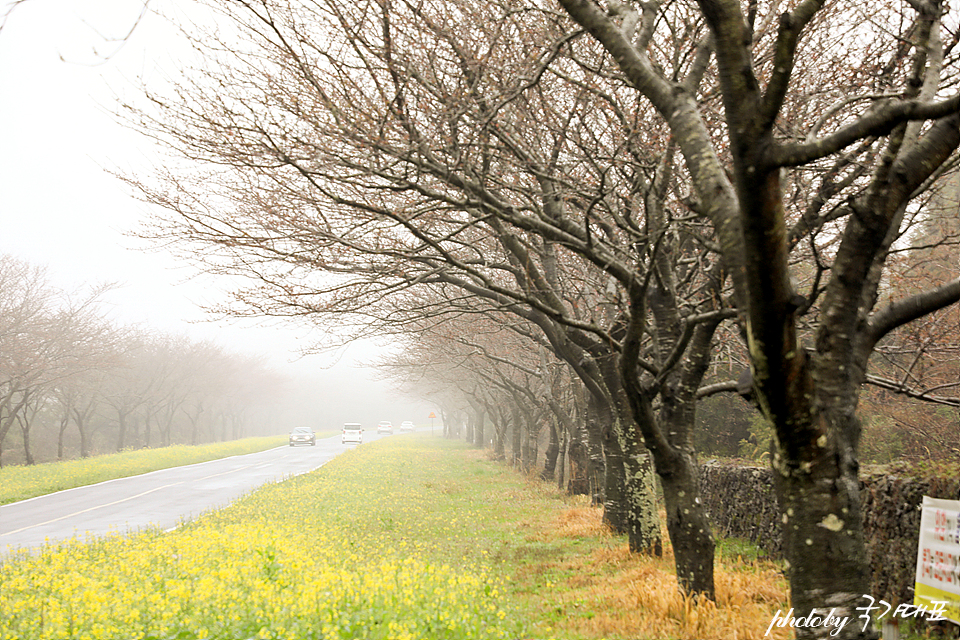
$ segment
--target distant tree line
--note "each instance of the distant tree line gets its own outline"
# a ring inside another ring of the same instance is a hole
[[[101,301],[107,287],[97,287],[78,293],[67,293],[52,286],[44,268],[7,255],[0,255],[0,464],[31,464],[136,448],[222,441],[266,433],[262,425],[271,424],[269,409],[276,404],[283,386],[282,379],[257,358],[231,353],[217,345],[140,327],[122,326],[108,320]]]

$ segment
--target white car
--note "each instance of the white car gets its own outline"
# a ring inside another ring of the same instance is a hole
[[[401,423],[400,428],[399,427],[400,432],[414,431],[414,426],[413,422],[409,421],[405,421]]]
[[[362,444],[363,432],[362,426],[358,423],[344,423],[341,438],[341,444],[351,443]]]
[[[379,421],[377,428],[377,432],[378,434],[382,433],[391,434],[393,433],[393,427],[391,421]]]

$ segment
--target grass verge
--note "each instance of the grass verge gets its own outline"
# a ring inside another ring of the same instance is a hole
[[[0,567],[0,638],[168,639],[223,638],[402,640],[527,638],[569,640],[644,638],[762,638],[776,610],[785,608],[786,586],[775,565],[720,558],[717,569],[718,603],[695,604],[678,596],[671,557],[652,559],[629,554],[624,539],[610,535],[600,522],[600,511],[562,495],[546,484],[527,480],[461,444],[427,437],[387,438],[347,452],[316,471],[259,490],[231,506],[166,534],[150,530],[139,535],[51,545],[35,555],[16,555]]]
[[[288,435],[253,438],[194,446],[180,445],[168,447],[133,450],[75,460],[34,465],[7,466],[0,469],[0,505],[113,479],[137,475],[157,470],[261,451],[286,444]]]

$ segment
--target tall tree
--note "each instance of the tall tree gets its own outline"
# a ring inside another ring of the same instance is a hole
[[[884,7],[865,20],[860,9],[809,1],[767,4],[717,1],[599,5],[591,0],[561,0],[561,5],[595,40],[585,38],[557,11],[518,2],[322,2],[301,6],[254,0],[216,3],[248,38],[241,46],[206,34],[195,41],[211,63],[176,90],[176,98],[153,97],[160,114],[135,112],[144,130],[205,167],[143,191],[173,214],[166,229],[179,242],[202,245],[209,267],[251,274],[259,285],[238,295],[245,312],[286,314],[350,313],[384,327],[384,300],[425,286],[448,291],[443,301],[480,297],[492,308],[507,309],[539,327],[553,351],[576,371],[613,428],[606,444],[623,465],[638,460],[641,443],[651,451],[662,483],[681,587],[712,596],[712,535],[698,493],[692,433],[694,411],[717,327],[737,310],[752,360],[752,396],[776,430],[778,486],[785,517],[795,603],[803,611],[828,594],[849,611],[865,579],[857,500],[857,395],[873,345],[892,328],[957,299],[956,281],[879,308],[876,299],[885,260],[911,199],[934,182],[955,157],[958,99],[942,81],[957,64],[950,31],[934,2]],[[595,304],[569,296],[585,273]],[[812,556],[826,547],[836,551],[836,563]],[[849,25],[842,46],[837,46],[837,24]]]
[[[874,345],[892,329],[959,300],[960,280],[955,279],[878,307],[878,292],[885,263],[912,200],[954,162],[960,138],[960,97],[950,79],[957,77],[957,24],[939,1],[915,1],[862,8],[808,0],[767,5],[719,0],[702,0],[697,4],[711,33],[725,137],[710,137],[708,114],[696,95],[662,72],[651,49],[658,20],[673,7],[652,1],[639,7],[614,1],[604,8],[592,0],[559,0],[562,6],[606,48],[630,84],[654,106],[678,143],[703,214],[714,224],[743,319],[752,361],[753,398],[775,430],[775,481],[780,502],[793,605],[800,616],[816,608],[836,608],[839,615],[855,617],[858,600],[869,586],[860,521],[857,399]],[[823,259],[830,267],[804,296],[793,286],[791,254],[799,238],[810,238],[822,230],[837,239]],[[826,629],[797,629],[798,638],[826,635]],[[852,625],[840,633],[847,638],[862,635]],[[812,340],[802,341],[804,323],[810,327]],[[847,25],[842,41],[835,29],[838,24]],[[816,301],[817,315],[807,316]],[[813,188],[794,189],[805,182]]]
[[[644,465],[637,437],[624,438],[631,422],[616,367],[616,339],[609,333],[617,318],[570,302],[567,291],[595,277],[599,270],[568,253],[565,259],[582,263],[568,285],[558,279],[557,246],[524,229],[517,229],[489,214],[533,206],[542,211],[552,206],[554,186],[539,184],[538,170],[565,138],[556,130],[530,138],[530,152],[505,140],[487,141],[487,97],[474,95],[478,79],[464,74],[477,43],[462,42],[454,26],[462,23],[465,8],[479,16],[480,6],[436,5],[426,12],[409,6],[395,12],[389,6],[349,7],[334,2],[291,10],[264,3],[245,3],[232,14],[274,68],[261,73],[227,58],[211,74],[238,90],[230,99],[234,106],[207,100],[210,74],[195,86],[181,89],[200,107],[193,115],[158,97],[162,119],[145,118],[147,128],[187,154],[222,166],[200,184],[183,175],[167,184],[168,192],[145,186],[148,197],[175,213],[172,237],[213,247],[206,265],[253,275],[260,284],[237,295],[244,313],[291,315],[335,313],[352,315],[376,326],[401,325],[430,310],[418,304],[381,313],[386,299],[425,285],[451,291],[440,299],[485,299],[487,307],[510,310],[540,328],[554,352],[571,363],[597,398],[608,455],[618,459],[608,468],[627,484],[645,476],[637,468],[627,472],[623,465]],[[628,508],[612,494],[605,505],[618,527],[624,518],[636,519],[636,548],[657,547],[642,538],[659,534],[650,513]],[[488,45],[516,63],[536,62],[535,54],[503,47],[501,30],[518,31],[506,17],[483,31]],[[549,117],[560,130],[570,111],[554,104]],[[453,54],[460,62],[450,69],[437,67],[438,57]],[[430,41],[430,51],[413,59],[415,41]],[[277,73],[285,83],[269,89],[262,83]],[[510,110],[511,118],[528,113],[525,106]],[[650,494],[649,481],[636,490]],[[515,93],[523,85],[501,88]],[[317,52],[338,50],[337,57]],[[317,44],[333,38],[335,46]]]

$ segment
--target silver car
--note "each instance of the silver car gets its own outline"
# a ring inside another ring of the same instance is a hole
[[[289,434],[289,446],[294,446],[298,444],[308,444],[315,447],[316,441],[316,434],[308,427],[297,427]]]

